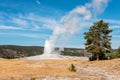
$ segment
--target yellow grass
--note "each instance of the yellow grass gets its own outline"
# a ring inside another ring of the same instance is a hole
[[[92,80],[96,80],[101,79],[103,78],[107,80],[107,77],[109,76],[104,75],[103,71],[104,72],[107,72],[109,75],[109,73],[114,72],[115,77],[116,77],[120,76],[120,59],[116,59],[114,60],[96,61],[92,61],[92,62],[85,60],[0,60],[0,80],[29,80],[34,77],[36,78],[36,80],[46,79],[50,80],[63,79],[71,80],[75,79]],[[71,65],[69,64],[74,64],[76,66],[77,72],[70,72],[68,69],[68,67]],[[94,68],[97,71],[95,72],[94,73]],[[98,73],[100,72],[101,74]]]

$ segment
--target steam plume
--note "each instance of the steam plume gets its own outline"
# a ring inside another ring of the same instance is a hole
[[[89,3],[84,4],[86,5],[78,6],[72,10],[64,16],[57,22],[53,24],[48,24],[45,26],[53,26],[53,31],[52,35],[51,35],[49,40],[46,40],[45,45],[44,53],[49,53],[47,54],[52,53],[56,50],[54,50],[56,45],[55,45],[58,38],[58,36],[63,35],[70,34],[68,35],[72,34],[71,35],[76,33],[79,29],[79,28],[84,26],[82,26],[82,22],[86,22],[90,20],[92,18],[94,17],[92,16],[97,16],[97,15],[102,13],[103,11],[104,13],[105,8],[106,8],[109,1],[107,0],[93,0]]]

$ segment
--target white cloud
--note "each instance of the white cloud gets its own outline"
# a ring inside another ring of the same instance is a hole
[[[109,1],[111,0],[92,0],[92,6],[94,13],[100,14],[103,13],[107,6]]]
[[[27,26],[28,24],[29,23],[25,20],[18,18],[13,18],[11,22],[15,23],[22,26]]]
[[[30,13],[27,15],[18,14],[16,18],[16,16],[9,16],[7,21],[6,19],[6,23],[3,18],[3,20],[0,20],[1,24],[1,29],[9,29],[7,28],[11,29],[15,29],[28,30],[36,30],[36,31],[41,29],[41,25],[44,23],[52,23],[53,21],[47,18],[44,18],[40,16],[38,16],[34,14],[32,16]],[[10,26],[6,26],[7,22],[9,25]],[[13,27],[16,26],[18,27]]]
[[[26,37],[31,38],[36,38],[43,39],[47,39],[49,36],[49,34],[41,34],[29,33],[0,33],[0,35],[14,35]]]
[[[109,27],[112,29],[116,29],[116,28],[120,29],[120,25],[113,25]]]
[[[120,20],[108,19],[103,19],[107,22],[108,22],[112,24],[119,24],[120,26]]]
[[[116,38],[118,38],[116,39],[120,38],[120,35],[114,35],[111,37]],[[119,41],[120,41],[120,40],[119,39]]]
[[[32,30],[37,31],[42,29],[40,28],[47,28],[53,30],[55,27],[55,25],[58,25],[57,21],[54,19],[44,17],[31,13],[30,13],[26,15],[20,14],[19,14],[16,16],[8,16],[8,20],[6,20],[6,24],[4,20],[0,20],[1,24],[1,28],[0,29],[13,29],[28,30]],[[6,25],[7,23],[11,25],[7,26]],[[13,27],[16,26],[18,27]]]
[[[0,29],[4,29],[13,30],[24,30],[24,29],[20,27],[8,26],[4,25],[0,25]]]
[[[70,12],[72,14],[78,14],[84,16],[84,19],[87,20],[91,18],[92,16],[91,12],[88,10],[87,9],[85,6],[81,6],[77,7]]]
[[[25,17],[25,19],[33,22],[38,22],[38,23],[36,23],[36,25],[39,23],[39,24],[43,24],[42,27],[44,27],[44,28],[48,28],[53,30],[56,27],[56,25],[58,25],[58,23],[57,20],[54,19],[39,16],[32,13]],[[24,18],[24,17],[23,17]],[[35,24],[35,23],[34,23]]]
[[[28,34],[26,33],[22,34],[24,33],[20,33],[16,35],[27,37],[32,38],[33,38],[46,39],[50,36],[47,34],[34,34],[30,33]]]
[[[40,28],[41,27],[37,24],[33,22],[31,22],[32,27],[33,26],[32,30],[34,31],[38,31]]]

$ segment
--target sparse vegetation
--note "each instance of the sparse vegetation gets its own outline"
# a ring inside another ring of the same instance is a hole
[[[119,68],[120,63],[120,59],[108,60],[102,61],[98,61],[90,62],[87,60],[74,60],[70,59],[62,60],[7,60],[1,59],[0,62],[0,80],[31,80],[31,78],[36,78],[36,80],[65,80],[75,80],[77,78],[79,80],[97,80],[110,80],[114,75],[114,80],[118,80],[120,79],[120,66]],[[71,65],[72,63],[75,67],[77,71],[76,72],[72,72],[68,69]],[[111,74],[112,72],[113,74]],[[112,77],[110,76],[112,75]],[[23,70],[20,70],[21,69]],[[119,76],[119,79],[118,78]],[[103,78],[105,79],[102,79]]]
[[[71,64],[69,68],[69,71],[73,72],[77,72],[76,71],[75,65]]]
[[[36,78],[34,77],[29,80],[36,80]]]

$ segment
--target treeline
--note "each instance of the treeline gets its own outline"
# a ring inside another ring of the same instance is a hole
[[[45,47],[37,46],[24,46],[10,45],[0,45],[0,58],[12,59],[17,58],[25,57],[39,55],[43,54],[44,48]],[[61,55],[68,56],[89,56],[87,57],[91,56],[91,53],[86,52],[86,50],[85,49],[71,48],[65,48],[64,51],[61,52]],[[113,52],[111,53],[116,53],[117,51],[117,49],[115,49],[111,51]],[[115,54],[114,56],[116,56]]]
[[[24,57],[32,56],[39,55],[43,54],[44,48],[45,47],[37,46],[24,46],[10,45],[0,45],[0,58],[5,58],[10,59]],[[92,54],[88,53],[83,49],[69,48],[65,48],[64,51],[61,52],[61,55],[70,56],[88,56]]]
[[[0,56],[1,58],[5,58],[9,59],[23,57],[32,56],[39,55],[43,53],[43,47],[37,46],[23,46],[9,45],[1,45],[0,48]]]
[[[87,57],[91,56],[91,53],[86,52],[85,49],[81,49],[73,48],[65,48],[63,52],[61,52],[61,55],[70,56],[89,56]]]

